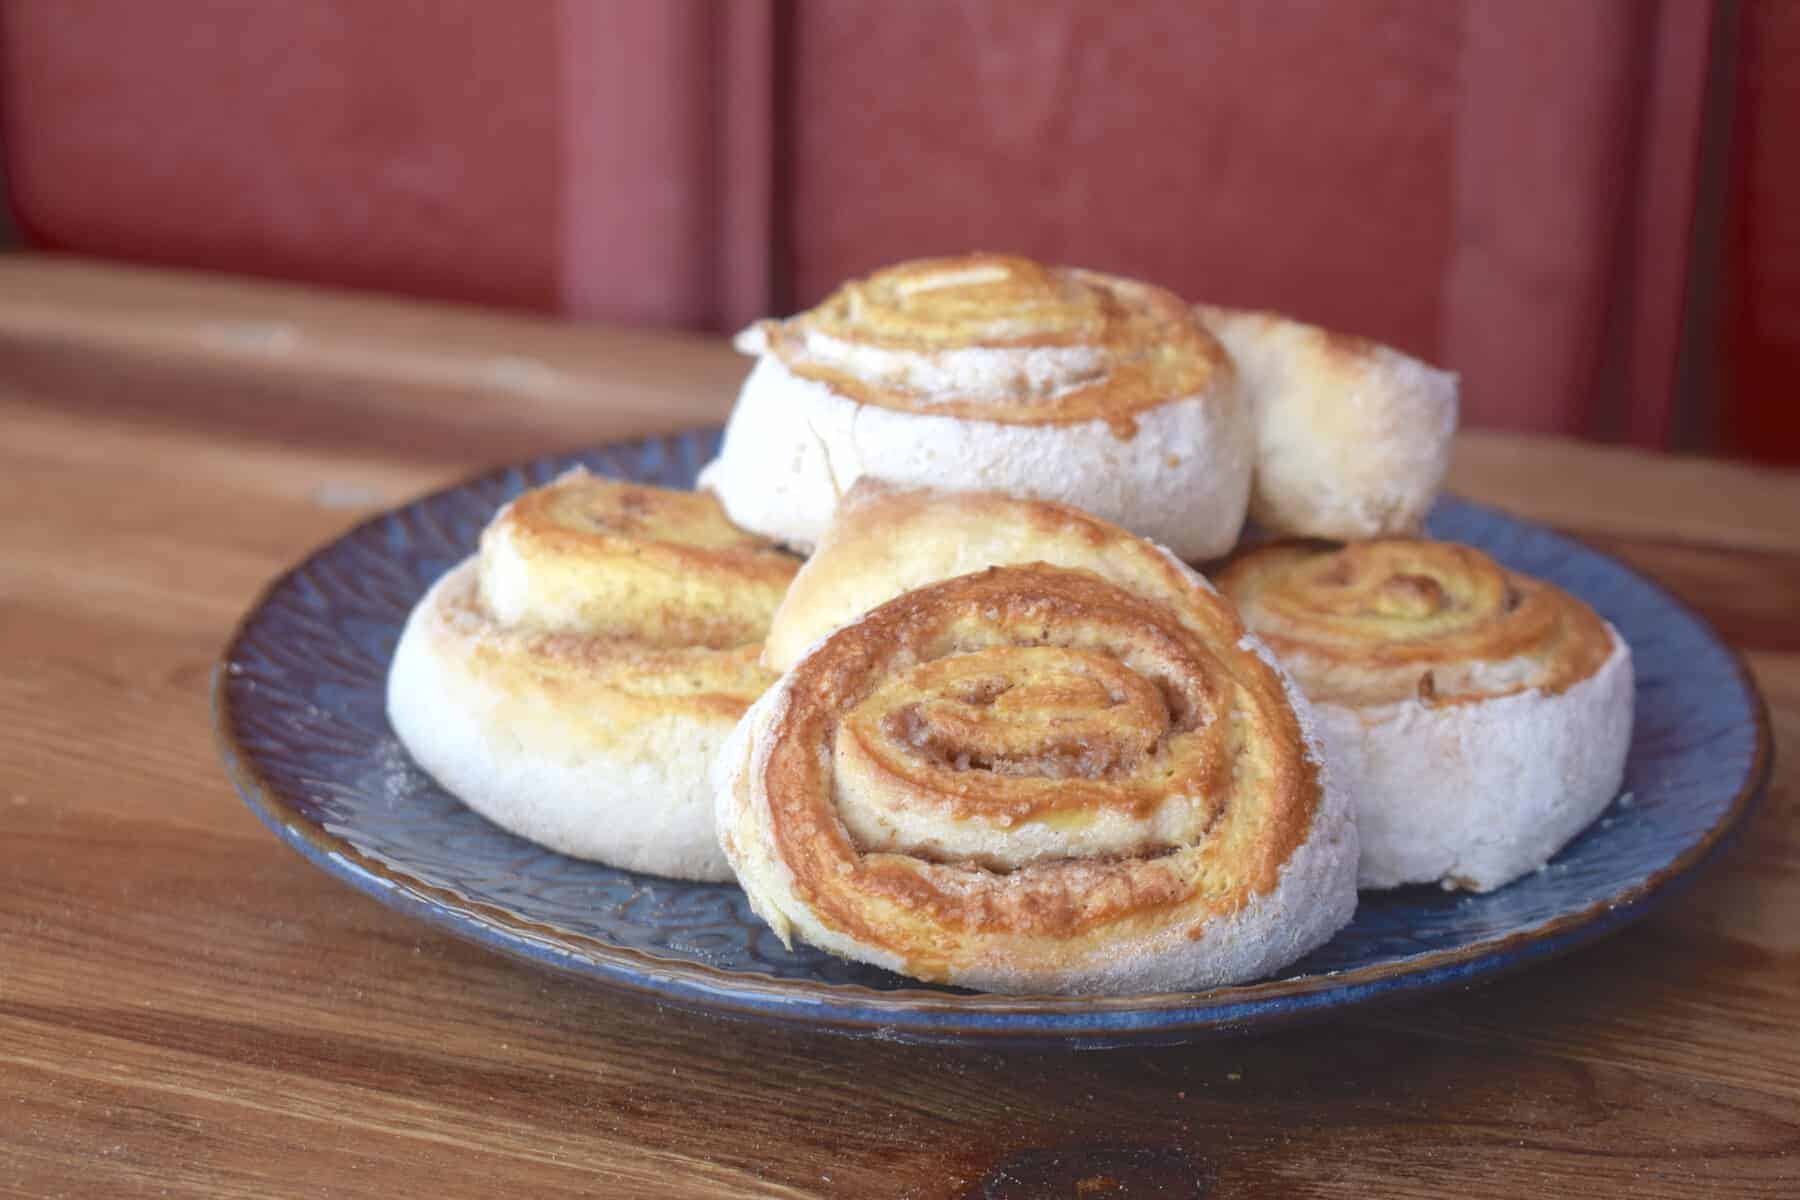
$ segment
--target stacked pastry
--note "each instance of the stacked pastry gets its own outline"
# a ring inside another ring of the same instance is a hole
[[[1197,307],[1132,280],[987,254],[905,263],[848,284],[811,312],[756,324],[737,343],[756,359],[700,493],[670,492],[571,475],[502,509],[472,557],[426,594],[406,627],[390,677],[391,720],[418,761],[479,812],[544,845],[626,868],[699,879],[737,879],[777,935],[933,981],[1011,992],[1115,993],[1208,987],[1269,975],[1326,940],[1351,917],[1356,889],[1425,882],[1488,890],[1543,864],[1617,791],[1631,724],[1631,656],[1614,630],[1572,596],[1460,546],[1416,539],[1446,470],[1457,407],[1457,378],[1384,347],[1266,314]],[[1232,550],[1248,513],[1263,533],[1334,541],[1270,542],[1225,567],[1222,595],[1188,565]],[[801,569],[777,545],[813,552]]]
[[[1167,545],[1188,560],[1222,555],[1236,541],[1248,501],[1253,452],[1251,421],[1228,357],[1187,305],[1174,295],[1135,281],[1000,256],[976,255],[905,263],[846,285],[817,308],[786,321],[762,321],[739,336],[739,348],[757,357],[726,430],[721,453],[700,477],[737,524],[804,551],[816,544],[844,491],[865,475],[905,485],[994,490],[1073,504]]]

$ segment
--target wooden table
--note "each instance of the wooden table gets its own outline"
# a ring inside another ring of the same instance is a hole
[[[722,1022],[629,1000],[491,955],[397,915],[317,872],[267,834],[238,801],[216,765],[208,722],[208,673],[230,627],[268,577],[360,516],[499,460],[721,418],[743,365],[715,340],[572,327],[419,305],[19,257],[0,259],[0,1114],[0,1194],[32,1196],[1243,1196],[1800,1195],[1800,477],[1533,438],[1465,434],[1452,483],[1463,493],[1578,532],[1663,581],[1707,614],[1749,661],[1773,709],[1778,759],[1771,791],[1740,842],[1673,906],[1602,944],[1504,981],[1276,1035],[1186,1048],[1095,1053],[962,1051],[845,1040]]]

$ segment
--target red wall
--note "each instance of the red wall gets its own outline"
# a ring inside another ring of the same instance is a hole
[[[614,319],[708,327],[749,319],[766,308],[767,248],[765,197],[748,208],[726,179],[754,176],[768,149],[738,127],[767,125],[767,77],[744,72],[735,44],[769,40],[764,0],[659,0],[654,4],[542,0],[309,0],[303,4],[246,4],[238,0],[161,0],[148,4],[79,0],[6,0],[0,7],[0,138],[12,202],[27,238],[47,248]],[[753,166],[728,171],[748,150]]]
[[[1463,371],[1465,414],[1475,424],[1663,438],[1674,379],[1707,38],[1706,7],[1686,1],[1374,0],[1300,7],[1225,0],[1046,5],[1025,0],[914,0],[903,6],[800,5],[794,26],[792,248],[797,300],[810,303],[840,278],[894,258],[977,244],[1139,274],[1198,298],[1273,308],[1400,346]],[[1656,88],[1671,102],[1657,108],[1645,98]]]
[[[7,179],[26,236],[49,246],[133,259],[547,309],[556,306],[560,164],[552,8],[542,3],[500,7],[477,0],[249,5],[198,0],[148,4],[27,0],[0,8],[0,80]]]
[[[0,142],[14,209],[29,240],[53,248],[601,317],[725,329],[772,306],[811,303],[842,277],[903,256],[973,247],[1008,249],[1145,276],[1199,298],[1268,306],[1397,344],[1462,370],[1471,422],[1668,443],[1690,278],[1721,292],[1720,344],[1698,347],[1721,397],[1684,398],[1716,416],[1726,445],[1769,456],[1800,442],[1776,389],[1800,364],[1800,179],[1789,144],[1800,108],[1800,6],[1753,0],[1743,6],[1735,154],[1719,158],[1733,185],[1722,273],[1692,233],[1707,62],[1733,43],[1713,36],[1708,0],[1350,0],[1310,7],[1230,0],[1028,3],[1023,0],[910,0],[909,4],[678,0],[652,5],[581,0],[316,0],[308,5],[11,0],[0,11]]]
[[[1767,1],[1747,6],[1735,113],[1738,150],[1733,166],[1734,195],[1729,214],[1725,348],[1721,370],[1725,394],[1724,435],[1727,449],[1772,461],[1800,464],[1800,406],[1792,397],[1800,377],[1800,5]]]
[[[1434,356],[1444,350],[1444,265],[1451,252],[1457,103],[1454,71],[1461,35],[1460,7],[1431,0],[1298,7],[1248,3],[983,4],[914,0],[876,21],[862,5],[800,6],[794,35],[792,245],[796,301],[811,304],[843,277],[903,257],[975,247],[1011,250],[1143,277],[1229,304],[1286,306],[1304,317],[1349,328]]]

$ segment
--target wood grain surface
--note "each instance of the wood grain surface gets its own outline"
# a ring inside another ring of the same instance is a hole
[[[1080,1054],[922,1048],[763,1029],[663,1009],[514,964],[403,918],[320,874],[269,836],[230,791],[215,761],[207,715],[208,671],[234,621],[272,574],[365,514],[500,460],[719,419],[743,365],[715,341],[552,325],[427,306],[15,256],[0,265],[0,1196],[1024,1197],[1209,1196],[1785,1196],[1800,1190],[1800,478],[1515,436],[1465,435],[1453,483],[1461,492],[1576,532],[1662,581],[1712,619],[1749,662],[1769,699],[1778,747],[1772,788],[1738,844],[1668,909],[1596,946],[1496,983],[1270,1036],[1182,1048]]]

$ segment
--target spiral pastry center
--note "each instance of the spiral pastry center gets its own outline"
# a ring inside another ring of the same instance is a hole
[[[909,262],[846,285],[817,308],[788,320],[759,325],[766,346],[796,375],[824,383],[857,402],[894,409],[1021,424],[1104,420],[1121,436],[1131,436],[1134,412],[1203,393],[1217,370],[1230,370],[1223,351],[1179,298],[1141,283],[1004,256],[976,255]]]
[[[1611,648],[1602,622],[1588,609],[1552,585],[1510,572],[1479,550],[1453,543],[1394,538],[1333,548],[1299,544],[1277,545],[1252,553],[1230,567],[1220,580],[1253,627],[1293,670],[1312,699],[1361,705],[1389,702],[1415,696],[1431,704],[1492,697],[1532,687],[1556,691],[1596,670]]]
[[[1435,579],[1427,575],[1403,574],[1396,576],[1382,584],[1373,594],[1370,610],[1371,615],[1401,620],[1416,621],[1436,616],[1450,606],[1450,597],[1446,589]]]
[[[1232,673],[1205,644],[1153,605],[1086,574],[1039,566],[999,569],[937,586],[929,632],[913,628],[899,639],[912,661],[867,675],[827,732],[835,812],[859,853],[886,852],[1004,872],[1034,864],[1154,856],[1197,846],[1255,769],[1241,746],[1250,733],[1241,719],[1223,719],[1243,697]],[[995,590],[1017,571],[1053,586],[1041,593]]]
[[[1102,654],[1058,647],[994,649],[928,663],[893,680],[850,716],[851,727],[862,730],[877,711],[882,744],[905,748],[921,761],[958,770],[987,771],[1003,775],[1098,779],[1130,772],[1161,744],[1172,726],[1158,686]]]

